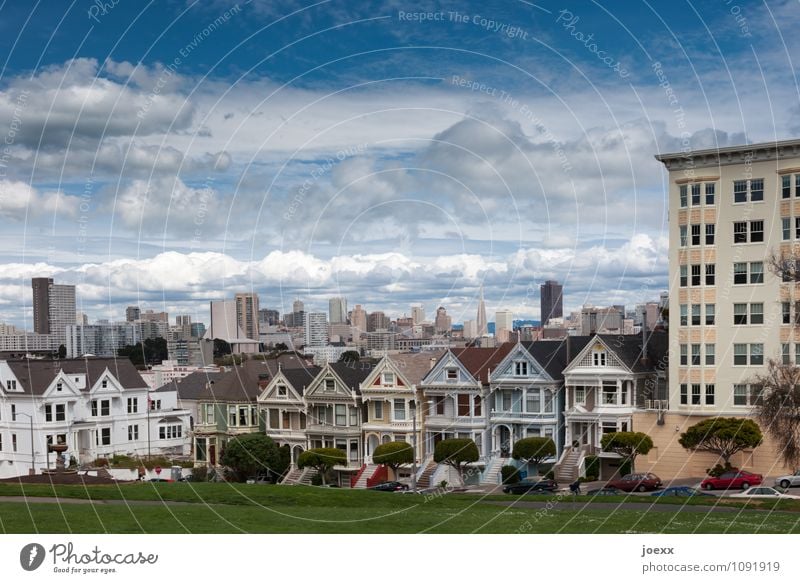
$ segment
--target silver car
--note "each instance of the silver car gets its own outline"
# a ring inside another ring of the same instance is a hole
[[[800,486],[800,470],[796,470],[793,475],[787,475],[778,477],[775,481],[775,485],[785,489],[791,487],[796,486]]]

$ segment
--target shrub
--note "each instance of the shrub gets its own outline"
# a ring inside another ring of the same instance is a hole
[[[516,483],[520,481],[519,470],[515,467],[510,465],[506,465],[501,468],[502,484],[511,484]]]
[[[464,467],[469,463],[478,461],[480,455],[477,447],[474,441],[468,438],[453,438],[440,441],[436,444],[434,452],[434,462],[448,465],[455,469],[458,473],[459,477],[463,484],[463,479]]]
[[[192,480],[198,482],[204,482],[208,480],[208,468],[204,466],[194,467],[192,473]]]
[[[718,477],[727,472],[732,471],[736,471],[738,468],[733,467],[729,462],[724,465],[718,463],[712,468],[706,470],[707,474],[712,477]]]
[[[372,458],[374,464],[383,464],[391,468],[396,477],[398,467],[403,464],[408,464],[413,463],[414,455],[413,449],[411,445],[404,441],[396,441],[382,444],[375,448]]]
[[[512,456],[515,460],[521,460],[537,466],[542,463],[545,459],[556,456],[556,447],[554,442],[551,438],[543,437],[530,437],[516,441],[513,447]]]
[[[336,448],[314,448],[306,451],[300,454],[297,464],[300,469],[307,467],[314,467],[320,475],[321,485],[325,485],[326,474],[336,465],[347,465],[346,451]]]
[[[243,481],[252,476],[263,475],[271,475],[279,471],[280,458],[277,447],[273,440],[264,434],[256,433],[249,433],[229,440],[221,457],[221,463],[231,469],[236,480]]]
[[[600,475],[600,459],[596,456],[586,456],[584,462],[584,473],[586,477],[593,476],[595,477]]]

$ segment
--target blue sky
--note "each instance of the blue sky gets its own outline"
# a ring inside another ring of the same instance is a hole
[[[565,283],[566,305],[632,303],[656,298],[667,287],[665,174],[652,155],[680,149],[684,139],[696,148],[797,137],[800,132],[800,103],[796,70],[800,5],[796,0],[757,2],[461,2],[140,2],[119,1],[116,5],[84,1],[0,4],[0,131],[6,139],[0,183],[0,320],[30,326],[30,277],[43,274],[78,285],[83,310],[93,317],[121,318],[128,303],[207,318],[207,301],[250,289],[260,292],[262,305],[286,310],[296,296],[321,309],[332,294],[399,316],[421,302],[430,314],[443,303],[458,321],[474,317],[479,285],[484,283],[489,311],[511,309],[517,318],[538,318],[538,284],[553,277]]]

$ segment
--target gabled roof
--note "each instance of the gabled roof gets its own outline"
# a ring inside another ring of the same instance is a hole
[[[224,373],[199,370],[191,373],[185,377],[178,379],[174,379],[158,388],[154,392],[164,392],[177,391],[179,399],[186,400],[198,400],[205,390],[206,384],[211,381],[215,382],[222,377]]]
[[[527,341],[521,343],[536,361],[543,367],[550,377],[556,380],[562,380],[564,370],[572,359],[587,345],[591,337],[587,336],[569,336],[561,340],[542,340],[533,342]]]
[[[308,367],[291,369],[282,369],[281,373],[286,380],[298,394],[302,396],[306,387],[310,385],[323,368],[313,365]]]
[[[8,360],[7,364],[16,377],[23,390],[23,393],[8,393],[7,396],[24,395],[42,395],[61,369],[67,374],[85,374],[87,378],[86,392],[96,383],[107,369],[119,382],[123,389],[142,389],[148,387],[135,367],[128,358],[80,358],[76,359],[46,360]]]
[[[489,380],[489,372],[497,366],[509,353],[514,347],[514,343],[504,343],[495,348],[466,347],[466,348],[453,349],[452,352],[476,380],[477,378],[481,383],[488,384]]]
[[[668,334],[661,331],[648,333],[645,352],[642,351],[642,335],[598,335],[609,349],[613,351],[624,364],[634,373],[645,372],[651,372],[657,369],[660,360],[665,359],[662,368],[666,368],[667,364],[666,360],[668,351]]]
[[[389,359],[408,382],[414,385],[419,385],[423,379],[440,359],[445,352],[443,349],[436,351],[430,351],[410,353],[402,353],[392,354],[388,356]]]
[[[330,367],[348,388],[360,395],[360,384],[369,376],[372,371],[372,366],[361,367],[358,362],[337,362],[329,365]]]

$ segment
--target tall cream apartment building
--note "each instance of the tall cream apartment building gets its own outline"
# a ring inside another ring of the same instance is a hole
[[[659,155],[655,156],[669,171],[669,386],[668,403],[652,401],[650,413],[639,413],[636,428],[653,436],[656,447],[636,468],[672,476],[702,476],[713,460],[706,454],[688,455],[677,442],[681,432],[708,416],[749,416],[760,388],[750,382],[756,374],[764,371],[769,358],[800,363],[800,328],[792,324],[800,321],[800,288],[794,283],[785,283],[769,269],[768,256],[800,246],[800,140],[788,141]],[[732,460],[741,468],[775,476],[785,470],[772,443],[767,438],[761,446]]]

